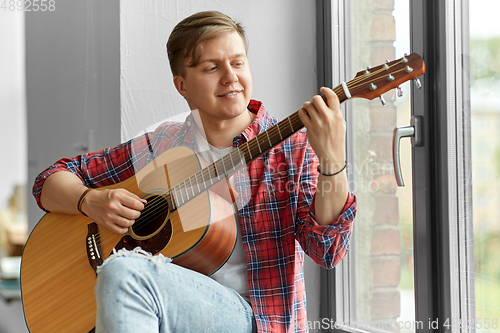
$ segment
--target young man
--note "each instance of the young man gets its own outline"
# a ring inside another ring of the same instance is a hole
[[[248,192],[250,199],[238,207],[238,239],[231,257],[213,276],[208,277],[174,264],[167,258],[153,257],[140,251],[123,251],[109,258],[99,270],[96,288],[97,310],[96,332],[303,332],[307,329],[304,285],[302,268],[304,251],[319,264],[329,268],[335,266],[346,254],[356,208],[355,197],[348,192],[345,168],[345,128],[337,97],[331,89],[321,88],[327,103],[318,95],[304,105],[298,116],[308,130],[299,132],[247,165],[248,182],[232,179],[236,191]],[[147,201],[124,189],[87,190],[121,182],[149,163],[152,150],[156,155],[175,146],[189,146],[208,159],[216,159],[247,142],[276,123],[259,101],[251,100],[252,82],[247,56],[246,38],[242,27],[224,14],[217,12],[201,12],[188,17],[177,25],[169,38],[167,49],[176,88],[186,100],[192,112],[184,123],[165,123],[154,132],[109,149],[59,161],[39,175],[34,185],[34,194],[40,206],[47,211],[86,215],[99,225],[120,234],[126,233],[140,215]]]

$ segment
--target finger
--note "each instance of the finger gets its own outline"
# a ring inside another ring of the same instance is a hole
[[[320,96],[314,96],[311,102],[307,102],[304,104],[304,108],[306,111],[307,115],[310,120],[310,124],[318,126],[323,122],[328,115],[326,110],[328,110],[326,105]]]
[[[299,117],[306,128],[308,128],[309,127],[311,123],[311,119],[310,114],[308,109],[311,109],[310,102],[305,102],[302,109],[298,112]]]
[[[135,219],[130,219],[126,217],[122,216],[117,216],[114,220],[114,224],[122,228],[128,228],[134,224],[135,223]]]
[[[121,200],[121,204],[124,206],[137,211],[142,211],[147,201],[130,192],[126,192],[122,199]]]
[[[115,224],[109,227],[109,229],[113,232],[120,235],[125,234],[128,232],[128,228],[125,228]]]
[[[340,113],[340,102],[338,97],[336,93],[331,89],[326,87],[322,87],[320,90],[322,94],[326,97],[326,103],[329,108],[333,110],[338,110]]]
[[[140,217],[141,213],[141,211],[124,206],[122,206],[122,208],[118,214],[121,217],[129,221],[128,223],[132,224],[136,219]]]

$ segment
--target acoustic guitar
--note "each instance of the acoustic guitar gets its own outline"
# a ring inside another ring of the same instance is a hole
[[[204,166],[196,153],[185,147],[171,148],[157,157],[143,169],[125,181],[105,188],[124,188],[148,200],[140,216],[125,235],[117,235],[105,228],[101,228],[89,218],[82,215],[72,215],[48,213],[40,220],[30,235],[24,249],[21,266],[21,288],[24,313],[29,330],[33,333],[57,332],[72,333],[90,332],[94,329],[96,313],[94,290],[97,267],[116,250],[140,247],[148,252],[173,258],[174,263],[209,275],[218,269],[229,257],[235,244],[237,232],[232,206],[235,197],[227,185],[227,178],[304,127],[297,112],[293,114],[215,162]],[[397,60],[360,72],[350,81],[337,86],[334,90],[342,103],[352,97],[372,99],[408,80],[413,79],[425,73],[425,65],[420,55],[412,54]]]

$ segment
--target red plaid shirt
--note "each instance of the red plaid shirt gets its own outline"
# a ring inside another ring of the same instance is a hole
[[[350,193],[340,218],[328,225],[319,225],[314,218],[314,200],[316,189],[318,159],[308,143],[304,129],[246,166],[250,181],[236,181],[238,193],[249,193],[248,204],[240,206],[239,213],[243,244],[247,260],[248,280],[251,301],[259,332],[307,332],[305,289],[303,274],[304,251],[319,265],[331,269],[346,255],[356,209],[356,197]],[[165,123],[154,131],[113,148],[68,159],[62,159],[41,173],[35,181],[33,192],[39,206],[43,209],[40,200],[41,190],[45,179],[54,172],[65,170],[75,173],[87,187],[96,188],[120,182],[130,177],[164,151],[174,146],[187,146],[195,149],[196,144],[195,137],[190,129],[195,124],[191,114],[184,123]],[[257,115],[254,121],[242,134],[232,140],[236,147],[276,124],[277,120],[269,115],[261,103],[251,100],[248,109]]]

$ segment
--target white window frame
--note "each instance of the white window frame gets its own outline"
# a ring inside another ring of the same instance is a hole
[[[434,332],[432,324],[438,320],[441,330],[451,332],[475,332],[475,326],[459,325],[475,319],[475,311],[471,301],[474,297],[474,262],[472,238],[471,130],[470,125],[469,68],[468,0],[412,0],[410,4],[411,26],[411,51],[422,55],[426,63],[426,73],[422,79],[423,89],[412,89],[412,115],[424,117],[424,146],[413,148],[413,167],[415,291],[416,310],[415,321],[424,322],[423,332]],[[346,30],[349,6],[349,0],[317,0],[318,22],[318,73],[326,72],[331,74],[318,75],[318,85],[333,86],[335,82],[347,81],[346,73],[351,73],[346,60],[349,54],[349,34]],[[321,317],[342,323],[348,322],[354,309],[349,296],[353,291],[352,279],[355,262],[348,255],[334,270],[322,272],[322,286],[325,291],[321,307]],[[347,142],[348,157],[352,154],[351,139],[348,134]],[[346,328],[330,329],[323,332],[346,332]],[[345,102],[342,106],[348,123],[349,112],[345,112],[349,105]]]

